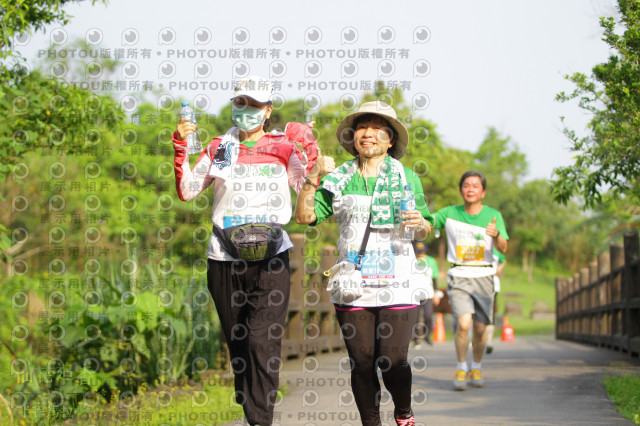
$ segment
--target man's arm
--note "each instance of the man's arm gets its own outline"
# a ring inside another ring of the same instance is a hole
[[[507,254],[506,253],[508,244],[508,241],[499,235],[498,236],[494,238],[494,245],[499,252]]]
[[[492,222],[487,225],[486,230],[487,235],[493,238],[495,248],[502,253],[506,253],[508,244],[507,240],[501,236],[497,228],[496,223],[496,217],[494,217]]]

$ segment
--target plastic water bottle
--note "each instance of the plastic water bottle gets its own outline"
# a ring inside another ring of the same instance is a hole
[[[401,202],[401,211],[411,211],[416,209],[416,203],[415,196],[412,190],[412,186],[407,184],[404,188],[404,198]],[[401,228],[400,239],[406,241],[412,241],[414,238],[415,229],[402,225]]]
[[[196,120],[195,111],[190,107],[188,102],[182,102],[182,107],[180,113],[181,119],[191,121],[196,127],[196,131],[186,136],[186,140],[187,144],[187,150],[188,154],[197,154],[201,153],[203,149],[202,144],[200,139]]]

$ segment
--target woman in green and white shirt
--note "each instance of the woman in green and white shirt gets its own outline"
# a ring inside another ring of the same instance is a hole
[[[380,425],[379,401],[380,386],[376,370],[380,367],[386,389],[391,393],[395,406],[394,417],[398,425],[413,425],[414,421],[411,406],[411,370],[407,360],[408,348],[419,302],[421,273],[410,241],[399,240],[397,231],[401,224],[415,229],[415,238],[424,239],[435,222],[426,205],[420,181],[417,175],[398,161],[406,152],[408,133],[391,106],[379,101],[364,103],[358,111],[346,117],[338,126],[337,135],[342,146],[356,157],[337,168],[331,157],[319,157],[298,197],[295,214],[297,223],[315,226],[334,214],[340,230],[338,245],[338,261],[354,260],[360,248],[371,215],[371,229],[362,263],[363,295],[348,305],[335,304],[336,311],[352,364],[351,380],[353,392],[363,425]],[[416,200],[416,210],[400,212],[400,200],[405,196],[404,187],[411,184]],[[327,174],[318,185],[318,178]]]

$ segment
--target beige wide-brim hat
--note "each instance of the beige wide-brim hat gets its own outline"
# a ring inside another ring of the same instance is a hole
[[[397,119],[397,115],[392,106],[380,101],[373,101],[362,104],[357,112],[352,113],[345,117],[339,125],[336,131],[336,135],[340,143],[346,151],[355,156],[359,156],[354,145],[354,131],[353,124],[355,119],[363,115],[370,114],[377,115],[389,122],[392,129],[396,136],[395,142],[388,152],[390,156],[396,159],[402,158],[406,153],[409,137],[406,127]]]

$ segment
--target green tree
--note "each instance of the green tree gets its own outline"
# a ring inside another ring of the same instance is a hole
[[[554,203],[548,195],[549,191],[549,184],[544,180],[536,180],[524,184],[521,188],[517,188],[517,193],[511,201],[512,210],[517,210],[519,214],[512,218],[512,222],[508,223],[511,227],[511,237],[517,244],[515,249],[521,257],[523,270],[529,273],[529,281],[533,282],[533,272],[537,254],[544,250],[547,246],[551,232],[556,231],[554,218],[563,216],[558,211],[564,208]]]
[[[0,181],[4,181],[17,164],[20,163],[26,153],[45,148],[56,150],[59,154],[69,154],[81,152],[98,142],[96,138],[100,132],[107,128],[115,128],[124,116],[115,100],[109,97],[97,95],[88,90],[68,85],[61,81],[46,77],[38,71],[28,72],[21,70],[11,71],[11,76],[3,79],[3,84],[0,88],[0,108],[3,112],[0,116]]]
[[[75,0],[26,0],[12,1],[0,0],[0,99],[0,182],[6,182],[11,173],[17,170],[24,171],[30,169],[24,161],[26,155],[43,150],[48,150],[62,156],[94,149],[99,142],[98,137],[107,129],[115,129],[124,116],[116,101],[107,96],[100,96],[88,90],[72,86],[63,81],[48,77],[38,70],[31,72],[15,47],[15,39],[43,29],[49,24],[65,25],[71,16],[61,8],[66,4],[79,2]],[[0,260],[8,265],[21,247],[12,246],[6,235],[6,229],[0,226]],[[107,2],[95,0],[91,4]],[[21,179],[13,180],[21,184]]]
[[[473,156],[473,167],[484,173],[487,179],[487,195],[483,203],[495,208],[503,214],[508,230],[515,224],[520,222],[519,217],[523,212],[514,206],[514,202],[519,196],[522,181],[526,174],[528,165],[525,154],[521,152],[516,144],[512,141],[510,137],[501,135],[495,128],[491,127],[477,151]]]
[[[67,24],[71,16],[62,8],[65,4],[72,3],[79,3],[79,0],[0,0],[0,14],[1,20],[0,29],[0,50],[1,48],[0,58],[5,58],[9,56],[13,56],[15,52],[13,50],[15,37],[45,29],[46,25],[57,23],[63,25]],[[106,4],[106,0],[92,0],[92,5],[98,2]]]
[[[622,35],[615,33],[616,25],[614,18],[601,18],[600,23],[604,30],[603,40],[609,45],[612,52],[607,62],[595,66],[589,76],[582,73],[575,73],[567,78],[577,86],[570,95],[563,92],[557,95],[557,99],[564,102],[577,99],[580,108],[592,114],[588,136],[580,137],[572,130],[565,128],[565,133],[572,142],[571,150],[576,152],[574,165],[556,168],[554,172],[553,193],[557,201],[566,204],[573,195],[580,195],[588,208],[603,201],[601,193],[608,192],[612,197],[631,199],[635,204],[640,198],[640,147],[638,140],[640,133],[640,0],[618,0],[618,6],[624,31]]]
[[[551,184],[547,180],[539,179],[527,182],[520,187],[517,194],[511,201],[511,210],[520,212],[508,225],[511,239],[509,243],[509,257],[521,258],[524,272],[528,272],[530,281],[532,281],[533,268],[536,263],[540,263],[565,266],[571,270],[575,270],[591,260],[597,253],[603,249],[609,239],[610,224],[603,214],[584,213],[574,200],[565,205],[558,204],[549,196]]]
[[[88,90],[68,85],[64,81],[51,78],[38,71],[30,72],[19,52],[15,48],[16,37],[43,29],[50,24],[66,24],[71,16],[61,8],[66,4],[79,2],[75,0],[35,0],[11,1],[1,0],[0,13],[2,20],[0,35],[0,126],[0,181],[4,181],[11,172],[21,161],[26,153],[42,148],[53,148],[66,153],[80,152],[94,143],[93,137],[103,128],[113,128],[125,116],[112,98],[95,94]]]

